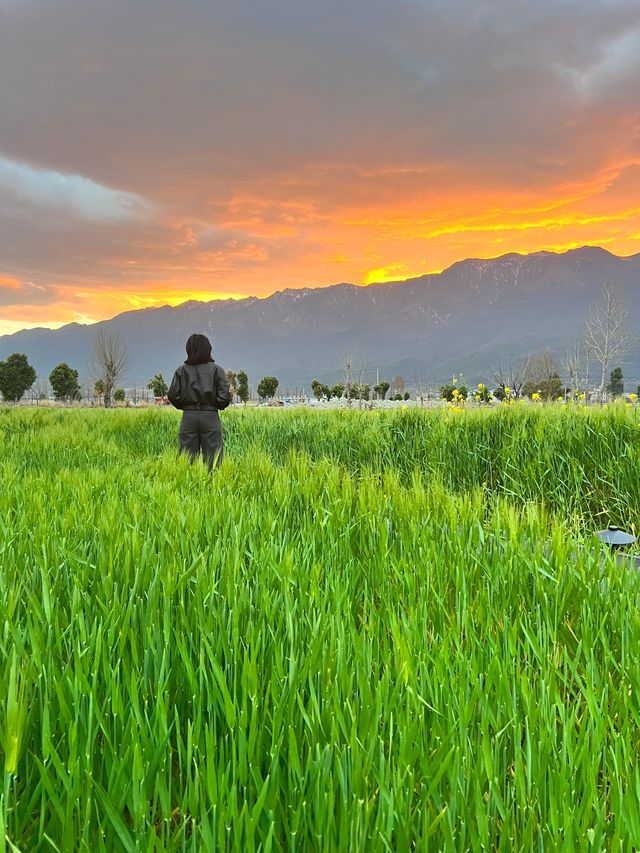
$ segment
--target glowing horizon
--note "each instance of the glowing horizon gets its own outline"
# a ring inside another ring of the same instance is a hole
[[[203,302],[231,300],[237,301],[249,298],[267,299],[278,291],[274,291],[258,296],[250,294],[209,293],[205,291],[183,292],[170,292],[162,291],[157,295],[139,296],[135,294],[126,297],[126,304],[120,306],[115,313],[108,313],[103,316],[94,316],[72,312],[67,319],[55,321],[0,321],[0,335],[10,335],[16,332],[38,328],[56,329],[71,323],[90,325],[111,319],[119,314],[129,311],[150,308],[177,307],[191,301]],[[442,268],[414,274],[402,272],[399,268],[405,265],[395,264],[371,271],[370,280],[360,283],[348,282],[364,287],[393,282],[401,282],[430,275],[437,275],[444,272],[456,263],[465,260],[495,260],[505,255],[514,254],[526,256],[540,252],[548,252],[560,255],[577,248],[600,248],[610,251],[612,250],[603,245],[572,243],[548,249],[544,248],[529,252],[514,249],[486,258],[477,257],[461,258]],[[634,251],[628,255],[611,252],[618,257],[627,258],[639,253]],[[318,287],[328,287],[339,282],[332,282]]]
[[[95,1],[0,0],[0,26],[12,35],[0,53],[0,335],[21,328],[101,321],[127,310],[219,298],[264,297],[284,288],[320,287],[346,281],[359,285],[411,278],[440,271],[465,258],[492,258],[511,252],[561,251],[593,244],[623,257],[640,252],[640,6],[631,0],[570,0],[560,7],[551,0],[516,9],[505,0],[448,4],[418,0],[355,0],[347,7],[278,0],[267,9],[249,0],[172,9],[142,0],[135,6],[116,0],[107,8]]]

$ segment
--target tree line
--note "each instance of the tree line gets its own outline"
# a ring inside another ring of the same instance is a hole
[[[13,353],[4,361],[0,361],[0,393],[5,401],[13,403],[19,402],[36,381],[36,372],[24,353]],[[126,396],[124,388],[116,386],[126,362],[116,352],[112,342],[106,342],[103,336],[101,343],[105,344],[103,369],[93,385],[93,394],[108,408],[115,402],[124,402]],[[81,399],[81,388],[79,378],[79,371],[62,362],[54,367],[48,378],[55,401],[69,403]],[[248,374],[243,370],[236,372],[229,369],[226,373],[232,395],[246,404],[250,396]],[[267,376],[260,381],[257,387],[258,396],[264,399],[274,398],[280,381],[275,377]],[[155,398],[165,398],[168,391],[168,386],[162,374],[157,372],[149,381],[146,387],[152,392]]]
[[[321,382],[317,379],[312,380],[311,389],[314,396],[319,401],[323,399],[327,400],[345,398],[351,400],[370,400],[372,391],[376,399],[384,400],[389,389],[394,387],[403,390],[398,390],[389,397],[390,400],[406,400],[410,399],[409,391],[404,391],[404,380],[399,376],[394,378],[393,382],[383,381],[373,385],[359,381],[348,383],[340,381],[331,386]]]
[[[556,355],[548,350],[530,355],[509,366],[506,370],[502,367],[494,368],[492,374],[495,386],[492,391],[483,383],[479,383],[476,389],[470,389],[461,376],[453,381],[440,386],[440,398],[449,402],[457,402],[464,401],[472,397],[478,402],[486,403],[494,399],[500,400],[526,398],[545,401],[578,397],[585,399],[589,396],[601,399],[601,393],[599,389],[592,391],[581,382],[574,386],[563,384],[560,373],[561,365]],[[624,378],[622,368],[617,366],[611,370],[603,391],[609,398],[618,398],[624,394]],[[640,397],[640,385],[636,391]]]
[[[493,391],[483,383],[471,390],[461,377],[439,387],[439,398],[450,402],[463,401],[472,396],[477,402],[488,402],[493,398],[500,400],[524,397],[549,401],[580,392],[585,386],[578,381],[573,387],[562,383],[560,361],[555,354],[548,350],[530,355],[513,363],[492,368]],[[406,391],[402,377],[397,376],[391,381],[382,381],[374,385],[356,381],[347,386],[341,380],[330,386],[315,378],[311,384],[312,394],[318,401],[345,398],[351,400],[368,400],[372,399],[385,400],[390,389],[389,400],[410,400],[410,393]],[[7,402],[18,402],[33,385],[37,375],[24,353],[14,353],[0,364],[0,393]],[[70,403],[82,398],[78,371],[63,362],[54,367],[48,378],[55,401]],[[119,377],[114,370],[111,375],[112,385],[108,396],[107,382],[101,377],[95,380],[93,393],[106,407],[125,400],[125,389],[113,386]],[[226,373],[232,394],[245,404],[250,396],[247,372],[227,370]],[[622,367],[614,367],[603,390],[611,397],[620,397],[624,392],[624,380]],[[266,376],[259,381],[256,391],[260,399],[272,399],[276,396],[279,385],[278,377]],[[146,386],[157,400],[166,398],[168,386],[162,374],[157,372]],[[566,358],[570,367],[576,355],[573,351]],[[640,397],[640,385],[637,390]]]

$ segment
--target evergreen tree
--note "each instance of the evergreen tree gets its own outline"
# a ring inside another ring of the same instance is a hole
[[[374,392],[378,398],[384,400],[385,396],[388,391],[390,387],[390,382],[384,381],[374,386]]]
[[[328,400],[331,396],[331,389],[325,384],[314,378],[311,383],[311,389],[315,397],[320,400],[324,397]]]
[[[249,398],[249,393],[248,378],[246,372],[241,370],[237,374],[237,388],[236,392],[241,401],[242,401],[245,405]]]
[[[618,367],[611,370],[609,382],[606,389],[608,394],[615,398],[622,396],[624,389],[623,373],[621,368]]]
[[[364,400],[368,400],[370,395],[370,385],[365,383],[355,383],[350,386],[348,394],[348,399]]]
[[[34,369],[29,363],[26,354],[12,353],[6,360],[0,362],[0,392],[5,400],[11,402],[18,402],[24,394],[34,383],[36,379],[36,373]]]
[[[71,401],[80,398],[80,388],[78,380],[79,375],[78,371],[72,368],[67,363],[59,363],[51,372],[49,376],[49,380],[55,399],[61,401]]]
[[[161,373],[157,373],[147,384],[147,388],[152,391],[155,397],[161,398],[165,397],[168,390],[168,387]]]
[[[263,399],[269,398],[270,399],[275,396],[279,384],[279,380],[276,377],[268,376],[267,377],[263,377],[257,387],[258,396]]]

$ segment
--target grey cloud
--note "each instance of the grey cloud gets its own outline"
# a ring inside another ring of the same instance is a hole
[[[196,223],[193,227],[194,237],[198,250],[205,252],[232,251],[238,251],[245,247],[251,242],[248,238],[246,233],[238,230],[230,229],[222,229],[218,227]]]
[[[7,13],[0,71],[0,93],[8,118],[0,132],[0,149],[67,172],[75,171],[111,186],[124,179],[129,190],[166,199],[205,173],[208,192],[225,192],[268,174],[337,158],[375,164],[404,158],[412,164],[464,151],[499,174],[506,154],[520,153],[523,167],[554,147],[568,148],[574,138],[563,130],[565,119],[583,107],[576,81],[605,57],[612,44],[640,24],[640,8],[636,2],[485,2],[414,3],[355,0],[348,4],[286,1],[222,3],[113,0],[108,4],[63,0],[57,4],[32,2]]]
[[[630,48],[640,29],[640,4],[635,0],[365,0],[235,0],[135,0],[24,0],[0,0],[0,154],[16,162],[89,181],[157,204],[156,215],[130,226],[80,223],[71,203],[62,222],[38,208],[42,200],[7,190],[0,202],[0,248],[7,263],[101,278],[104,273],[128,282],[140,269],[181,268],[198,252],[255,251],[274,260],[287,251],[286,242],[258,240],[249,224],[291,223],[297,239],[313,245],[312,228],[335,211],[399,198],[424,199],[425,211],[446,190],[477,186],[529,190],[591,176],[615,157],[637,151],[640,104],[638,56]],[[190,242],[181,232],[200,220],[211,224]],[[220,226],[236,214],[250,223],[237,228]],[[135,263],[123,269],[123,257]]]

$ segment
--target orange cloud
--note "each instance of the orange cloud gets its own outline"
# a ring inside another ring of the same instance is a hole
[[[640,159],[614,157],[584,180],[560,181],[543,189],[494,185],[491,176],[466,176],[469,185],[452,176],[451,186],[428,170],[393,168],[365,171],[326,163],[316,177],[280,179],[221,199],[215,216],[208,220],[202,208],[194,218],[166,207],[152,220],[121,226],[93,226],[60,236],[47,220],[39,232],[37,219],[32,224],[34,251],[20,279],[9,271],[0,277],[1,333],[36,323],[55,325],[70,321],[89,322],[111,317],[123,311],[200,300],[265,296],[285,287],[321,286],[343,281],[364,284],[409,278],[440,270],[465,257],[493,257],[507,252],[560,251],[587,244],[603,246],[623,256],[640,252]]]
[[[9,276],[4,276],[0,275],[0,289],[4,288],[8,290],[20,290],[20,284],[19,280],[13,277]]]

